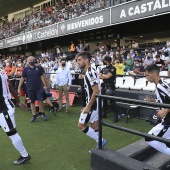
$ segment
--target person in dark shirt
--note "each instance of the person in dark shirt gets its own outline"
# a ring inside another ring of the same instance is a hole
[[[144,75],[145,71],[144,73],[144,66],[141,64],[139,59],[136,59],[135,62],[134,66],[135,66],[133,70],[134,71],[128,71],[129,75]]]
[[[165,66],[165,64],[164,60],[161,59],[159,54],[158,54],[154,57],[156,58],[155,62],[155,66],[156,64],[160,69],[160,71],[164,70]]]
[[[18,94],[20,94],[21,85],[23,84],[25,78],[26,80],[26,82],[28,95],[31,101],[31,109],[33,116],[31,120],[29,121],[34,122],[37,120],[35,105],[35,101],[38,100],[39,104],[40,111],[41,110],[43,110],[43,104],[44,106],[43,100],[44,89],[46,89],[47,87],[44,78],[42,69],[41,69],[37,66],[35,66],[34,56],[29,56],[27,60],[28,66],[24,68],[20,81],[18,88]],[[47,119],[45,114],[43,112],[42,117],[43,115],[43,120],[46,121]],[[44,86],[44,88],[43,90],[42,82]]]

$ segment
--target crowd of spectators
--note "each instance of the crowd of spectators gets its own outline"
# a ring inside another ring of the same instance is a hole
[[[97,10],[105,8],[104,7],[104,1],[102,0],[70,0],[70,2],[66,3],[63,1],[56,3],[55,6],[44,7],[41,11],[35,11],[30,14],[16,20],[14,18],[10,21],[5,21],[1,24],[0,31],[0,39],[2,39],[17,35],[17,34],[22,33],[40,28],[56,23],[63,21],[72,19],[79,16],[84,15],[88,13],[93,12]]]
[[[170,43],[168,40],[165,45],[166,46],[162,46],[155,48],[156,47],[142,49],[138,47],[137,43],[134,40],[130,46],[133,47],[133,43],[138,48],[129,48],[130,45],[119,47],[112,48],[110,42],[101,42],[97,43],[95,50],[91,52],[92,56],[91,64],[99,70],[103,67],[103,60],[105,56],[110,56],[112,59],[112,64],[115,66],[117,75],[122,75],[126,74],[133,75],[144,75],[147,66],[152,64],[156,64],[160,69],[160,71],[169,71],[170,76]],[[80,43],[75,46],[75,50],[72,54],[69,50],[67,52],[63,52],[59,46],[55,47],[58,48],[55,53],[48,51],[43,51],[40,55],[36,57],[38,62],[44,69],[47,74],[56,72],[59,66],[60,60],[62,58],[68,58],[67,65],[70,69],[73,76],[81,71],[78,66],[77,61],[76,54],[83,51],[88,51],[89,49],[87,42],[80,41]],[[3,65],[5,67],[6,60],[8,59],[12,60],[14,66],[17,67],[18,62],[22,64],[23,68],[26,64],[26,60],[28,56],[19,54],[8,56],[4,56],[0,61],[0,65]],[[68,56],[73,54],[74,57],[71,60]],[[72,42],[69,48],[73,45],[74,47],[74,43]]]

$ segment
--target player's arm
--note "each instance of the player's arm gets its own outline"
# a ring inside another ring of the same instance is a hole
[[[23,83],[25,79],[26,78],[21,77],[18,87],[18,94],[20,94],[20,90]]]
[[[18,95],[17,93],[13,87],[10,81],[8,79],[9,89],[10,93],[13,95],[16,101],[16,104],[20,107],[25,110],[27,109],[27,107],[24,103],[20,102],[20,98],[19,100]]]
[[[98,84],[96,84],[92,86],[92,88],[93,92],[90,100],[86,107],[84,109],[84,113],[86,113],[90,112],[92,106],[95,102],[96,100],[96,96],[95,95],[100,93],[100,91],[98,87]]]

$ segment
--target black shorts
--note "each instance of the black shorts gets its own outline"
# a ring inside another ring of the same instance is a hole
[[[44,91],[43,87],[42,89],[39,89],[28,91],[28,96],[30,99],[31,103],[34,103],[37,99],[38,101],[42,101],[45,99],[43,97]]]

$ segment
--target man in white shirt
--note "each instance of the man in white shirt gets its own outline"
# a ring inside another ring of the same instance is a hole
[[[56,79],[56,88],[58,88],[59,94],[59,110],[63,109],[62,108],[62,95],[63,91],[64,91],[66,99],[66,111],[64,112],[68,113],[69,105],[69,91],[71,83],[71,75],[70,70],[66,65],[66,59],[64,58],[63,57],[60,61],[60,67],[58,69]]]

